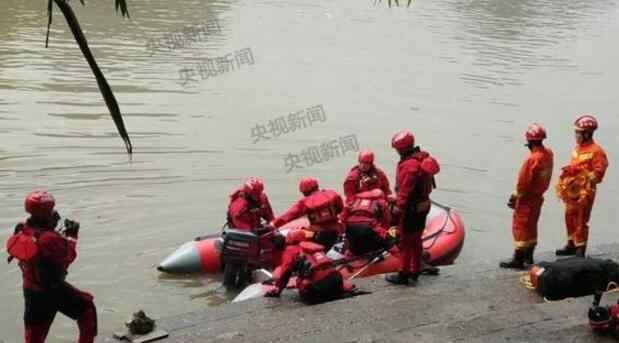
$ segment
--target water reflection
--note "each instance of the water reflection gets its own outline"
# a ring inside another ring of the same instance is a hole
[[[469,71],[460,73],[460,79],[479,88],[486,89],[496,86],[523,86],[521,75],[531,70],[550,69],[558,71],[578,70],[578,65],[566,55],[557,54],[554,48],[568,41],[576,39],[587,32],[598,17],[617,5],[612,1],[567,2],[550,0],[537,1],[481,0],[469,0],[467,1],[451,1],[450,5],[455,9],[454,19],[458,26],[453,38],[461,44],[465,52],[474,58],[472,65],[477,67]]]

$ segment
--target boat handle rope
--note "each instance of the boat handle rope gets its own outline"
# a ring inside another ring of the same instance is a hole
[[[435,238],[428,247],[428,249],[432,247],[436,242],[438,237],[436,237],[444,231],[446,231],[446,228],[451,219],[451,208],[447,207],[448,206],[441,205],[435,202],[432,202],[436,205],[441,208],[445,210],[447,214],[444,222],[440,230],[437,231],[424,239],[428,240],[432,238]]]

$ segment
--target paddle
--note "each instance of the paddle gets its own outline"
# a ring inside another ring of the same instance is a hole
[[[375,257],[367,263],[360,269],[348,278],[349,281],[353,279],[362,273],[375,263],[381,260],[388,252],[387,250],[383,250],[381,254]]]

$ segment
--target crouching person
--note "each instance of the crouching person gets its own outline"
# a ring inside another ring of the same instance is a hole
[[[52,195],[46,192],[36,191],[29,194],[25,201],[25,209],[31,216],[23,223],[17,224],[15,231],[6,244],[9,255],[8,262],[17,259],[23,275],[23,290],[25,302],[25,343],[43,343],[57,312],[60,312],[77,322],[79,329],[79,343],[93,343],[97,333],[97,319],[93,296],[70,285],[65,279],[69,266],[76,258],[76,245],[80,223],[66,219],[64,234],[54,231],[61,217],[54,209],[55,201]]]
[[[307,240],[303,230],[295,230],[287,234],[286,242],[287,246],[283,253],[281,265],[275,270],[275,287],[264,295],[270,297],[279,297],[292,277],[296,276],[296,286],[303,301],[310,303],[324,302],[340,298],[353,292],[355,286],[344,280],[342,276],[336,269],[332,260],[326,256],[323,246]]]
[[[395,243],[388,233],[388,229],[390,224],[390,210],[384,194],[379,188],[372,190],[356,194],[354,199],[345,207],[340,219],[345,226],[345,233],[349,249],[353,255],[362,255],[374,251],[384,249],[388,249]]]

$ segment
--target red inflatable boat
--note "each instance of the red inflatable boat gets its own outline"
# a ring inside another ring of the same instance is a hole
[[[452,209],[434,202],[427,220],[423,236],[423,244],[426,256],[426,263],[433,266],[446,265],[452,264],[458,256],[463,246],[465,235],[464,225],[459,214]],[[214,234],[186,243],[161,262],[157,269],[162,272],[173,273],[216,273],[222,270],[220,251],[223,240],[219,234]],[[397,271],[399,266],[398,249],[393,249],[391,253],[387,253],[383,260],[365,267],[368,263],[363,259],[349,263],[350,267],[342,271],[343,275],[347,277],[361,271],[356,277],[361,277]],[[307,226],[307,218],[300,218],[280,228],[283,234],[292,229]],[[336,259],[343,256],[334,248],[329,253],[330,257]]]

